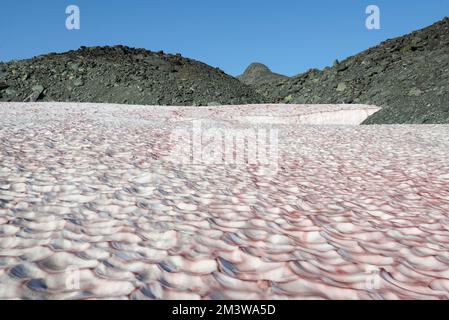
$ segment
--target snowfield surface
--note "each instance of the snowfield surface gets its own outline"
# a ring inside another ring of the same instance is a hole
[[[0,299],[87,299],[91,298],[142,299],[449,299],[449,125],[357,126],[369,115],[377,111],[377,107],[333,105],[315,106],[289,105],[206,107],[171,107],[46,103],[1,103],[0,109]]]

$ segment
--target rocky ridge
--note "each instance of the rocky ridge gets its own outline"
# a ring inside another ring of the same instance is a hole
[[[357,55],[340,62],[336,60],[332,67],[328,67],[323,70],[312,69],[305,73],[297,76],[272,83],[266,83],[253,85],[259,93],[263,94],[270,102],[277,102],[299,104],[332,103],[359,103],[376,105],[382,107],[381,111],[370,117],[364,124],[437,123],[449,123],[449,17],[431,26],[404,36],[386,41]]]
[[[174,55],[120,46],[113,47],[82,47],[78,50],[59,54],[54,53],[27,60],[4,63],[0,64],[0,101],[35,101],[90,102],[139,104],[152,105],[202,105],[259,103],[264,99],[252,89],[219,69],[194,60],[185,58],[178,54]]]

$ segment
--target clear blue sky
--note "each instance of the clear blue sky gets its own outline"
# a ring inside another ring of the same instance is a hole
[[[342,59],[373,46],[386,39],[398,36],[429,25],[449,15],[449,0],[226,0],[20,0],[0,0],[0,61],[22,59],[50,52],[61,52],[84,46],[119,44],[181,54],[220,68],[232,75],[240,74],[248,64],[255,61],[267,64],[273,71],[289,75],[293,75],[314,67],[321,68],[332,63],[336,58]],[[71,4],[79,5],[81,12],[81,30],[68,31],[65,27],[65,8]],[[370,4],[378,5],[381,10],[381,30],[366,30],[365,25],[365,8]]]

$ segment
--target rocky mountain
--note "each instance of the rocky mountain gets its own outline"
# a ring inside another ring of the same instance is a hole
[[[271,102],[301,103],[363,103],[381,106],[383,110],[370,117],[364,124],[423,123],[449,123],[449,17],[431,26],[404,36],[386,41],[375,47],[340,62],[336,61],[332,67],[328,67],[323,70],[314,69],[294,77],[271,83],[253,84],[253,86]]]
[[[251,85],[256,85],[256,86],[264,84],[269,84],[278,81],[283,80],[289,77],[272,72],[266,65],[259,63],[251,63],[247,68],[243,74],[237,77],[241,81],[246,84]]]
[[[254,89],[218,69],[197,61],[185,58],[180,55],[174,55],[120,46],[83,48],[60,54],[49,54],[31,59],[0,64],[0,101],[44,101],[99,102],[156,105],[201,105],[258,103],[263,101],[262,96],[256,93]]]
[[[385,42],[322,70],[313,69],[303,74],[290,78],[271,72],[269,68],[259,63],[250,65],[239,80],[203,63],[176,55],[131,48],[122,46],[82,48],[62,54],[49,54],[28,60],[0,63],[0,101],[51,101],[96,102],[163,105],[196,105],[274,103],[361,103],[378,105],[384,109],[369,118],[364,124],[421,123],[449,123],[449,17],[431,26]]]

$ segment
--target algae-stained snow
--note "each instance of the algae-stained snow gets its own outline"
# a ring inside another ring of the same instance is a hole
[[[348,299],[449,298],[449,125],[429,125],[357,126],[370,114],[379,109],[371,106],[250,105],[203,108],[50,103],[40,104],[4,103],[0,105],[0,298],[62,299],[87,298],[190,299],[303,299],[307,298]]]

